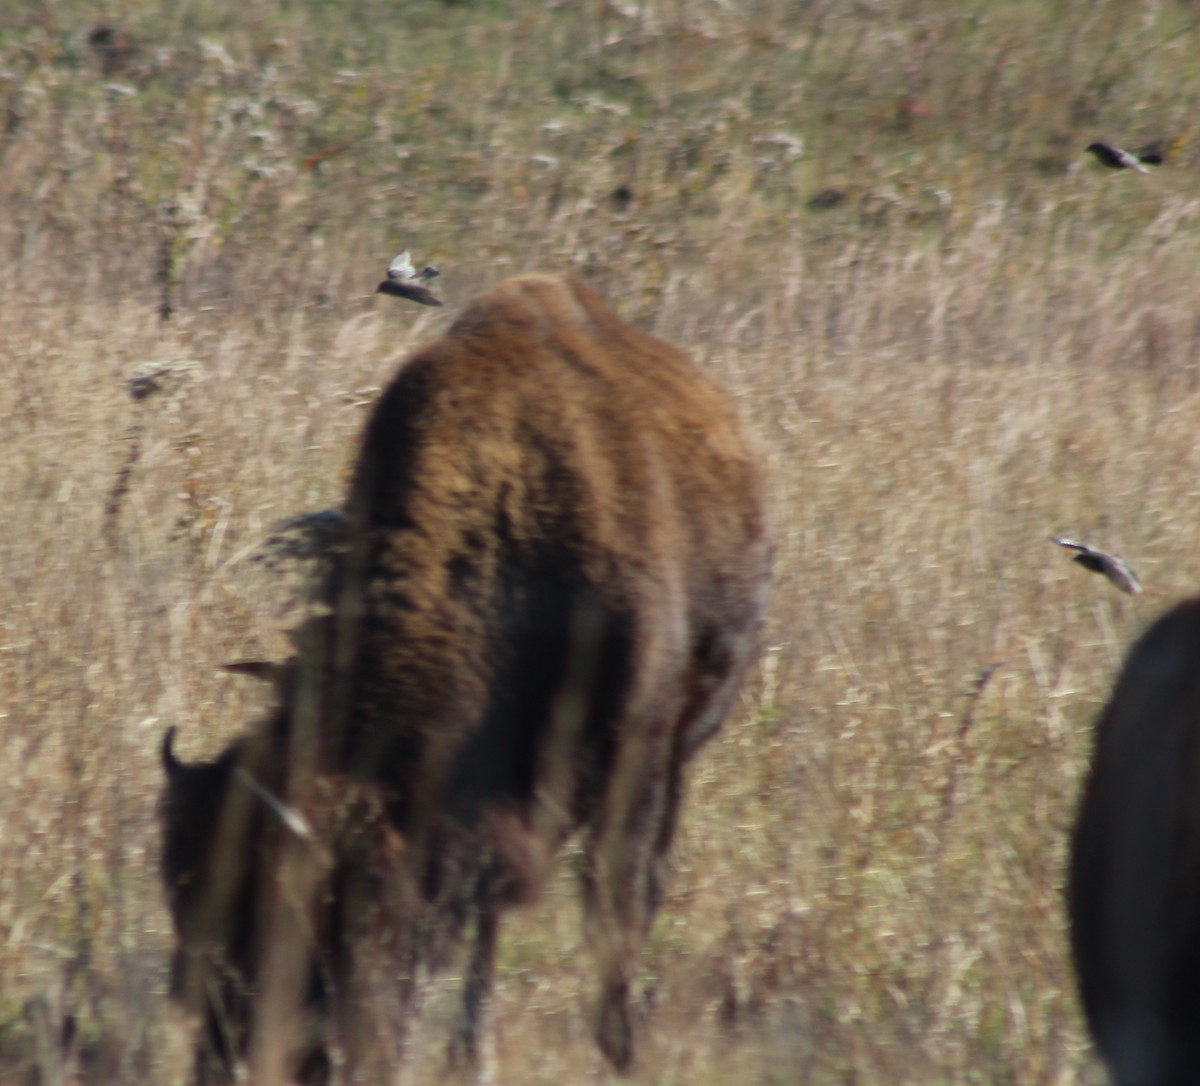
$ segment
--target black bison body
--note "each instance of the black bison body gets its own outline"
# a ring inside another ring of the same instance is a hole
[[[317,1082],[328,1076],[331,1051],[355,1058],[372,995],[389,983],[403,1004],[416,971],[471,934],[462,1020],[452,1051],[472,1059],[490,985],[497,920],[503,909],[533,893],[551,856],[569,835],[581,832],[585,922],[599,971],[598,1042],[617,1070],[631,1067],[634,1043],[630,997],[641,944],[662,897],[664,864],[679,812],[686,764],[728,715],[752,655],[768,595],[770,552],[760,476],[727,395],[681,352],[620,320],[591,290],[571,279],[531,276],[509,280],[474,301],[443,336],[412,357],[384,391],[366,428],[346,507],[348,537],[328,592],[329,614],[300,631],[298,659],[279,669],[279,706],[211,763],[185,766],[166,745],[164,877],[179,938],[173,984],[178,999],[207,1015],[200,1076],[222,1077],[274,1028],[267,992],[275,974],[290,976],[303,1029],[291,1038],[279,1072]]]
[[[1112,694],[1096,725],[1094,756],[1071,842],[1068,899],[1073,953],[1083,1006],[1091,1032],[1117,1086],[1183,1086],[1200,1082],[1200,598],[1181,603],[1157,620],[1130,650]]]

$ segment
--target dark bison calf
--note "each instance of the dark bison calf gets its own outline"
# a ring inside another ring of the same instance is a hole
[[[184,766],[166,744],[164,876],[179,940],[172,978],[177,998],[206,1016],[198,1075],[225,1078],[246,1055],[256,1075],[327,1079],[332,1055],[359,1062],[381,1029],[365,1025],[382,989],[405,1005],[417,969],[437,965],[462,934],[472,934],[462,1019],[451,1051],[472,1060],[490,986],[499,913],[533,893],[553,852],[575,831],[583,831],[582,888],[588,937],[599,968],[598,1042],[616,1069],[629,1070],[634,1052],[631,993],[642,943],[662,898],[664,862],[677,822],[686,764],[727,716],[752,654],[768,594],[770,552],[760,478],[729,397],[681,352],[620,320],[592,291],[573,279],[531,276],[509,280],[474,301],[443,336],[410,359],[381,396],[365,433],[346,506],[348,534],[328,592],[329,614],[300,630],[298,658],[278,670],[279,706],[212,763]]]
[[[1133,646],[1095,732],[1095,750],[1071,843],[1068,897],[1073,952],[1082,1001],[1091,1033],[1118,1086],[1193,1086],[1200,1081],[1200,600],[1189,600],[1160,617]]]

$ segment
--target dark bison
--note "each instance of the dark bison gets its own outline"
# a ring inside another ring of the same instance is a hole
[[[180,944],[173,965],[174,995],[208,1022],[199,1044],[198,1077],[224,1079],[245,1056],[256,1076],[324,1081],[335,1058],[359,1062],[383,1032],[372,1004],[404,1006],[419,969],[436,967],[462,936],[471,935],[462,1014],[450,1052],[472,1060],[490,987],[499,914],[534,892],[553,853],[574,831],[582,831],[582,884],[588,940],[599,966],[598,1044],[615,1069],[629,1070],[635,1053],[631,996],[642,943],[663,895],[664,864],[678,818],[686,764],[727,716],[751,659],[768,595],[770,549],[760,476],[728,395],[680,351],[622,321],[590,289],[574,279],[532,276],[511,279],[474,301],[443,336],[409,359],[381,396],[364,435],[346,506],[347,532],[327,594],[328,611],[299,630],[297,659],[271,671],[279,684],[278,706],[210,764],[184,765],[165,740],[164,877]]]
[[[1072,837],[1068,889],[1072,946],[1082,1001],[1091,1033],[1118,1086],[1193,1086],[1200,1081],[1200,598],[1183,602],[1158,619],[1134,645],[1096,727],[1094,756]]]

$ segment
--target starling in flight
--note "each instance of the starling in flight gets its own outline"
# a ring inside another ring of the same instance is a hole
[[[437,268],[427,264],[420,272],[416,272],[411,260],[409,250],[404,250],[393,259],[387,270],[387,278],[377,286],[377,291],[409,299],[424,305],[441,307],[442,303],[426,285],[440,274]]]
[[[1127,594],[1136,595],[1143,590],[1135,571],[1118,555],[1105,552],[1065,537],[1050,537],[1052,541],[1073,554],[1073,560],[1087,570],[1102,574],[1119,590]]]

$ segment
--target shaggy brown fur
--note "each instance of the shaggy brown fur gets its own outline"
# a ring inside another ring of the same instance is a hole
[[[1091,1032],[1118,1086],[1180,1086],[1200,1082],[1200,598],[1181,603],[1158,620],[1131,649],[1109,702],[1097,721],[1094,756],[1072,838],[1068,896],[1073,951],[1081,996]]]
[[[681,352],[620,320],[592,291],[575,280],[530,275],[507,281],[476,300],[443,336],[409,360],[382,395],[366,431],[347,504],[348,540],[329,597],[334,618],[312,624],[305,661],[283,672],[280,709],[210,765],[185,767],[168,754],[164,872],[181,943],[176,970],[176,994],[210,1016],[201,1067],[224,1069],[263,1032],[266,964],[290,907],[306,951],[298,979],[313,1028],[295,1032],[282,1069],[318,1082],[328,1073],[324,1022],[332,1015],[336,1042],[354,1059],[367,997],[364,940],[385,948],[404,994],[421,959],[438,960],[464,929],[474,932],[456,1053],[473,1060],[488,995],[499,912],[534,893],[555,850],[576,830],[584,831],[584,913],[600,972],[599,1045],[617,1070],[629,1070],[635,1050],[630,998],[641,945],[661,898],[664,863],[677,821],[686,762],[718,728],[733,702],[755,645],[768,594],[770,551],[760,478],[728,396]],[[311,841],[283,829],[283,819],[239,781],[238,766],[311,828]],[[284,876],[290,852],[304,876]],[[322,801],[304,781],[326,782]]]

